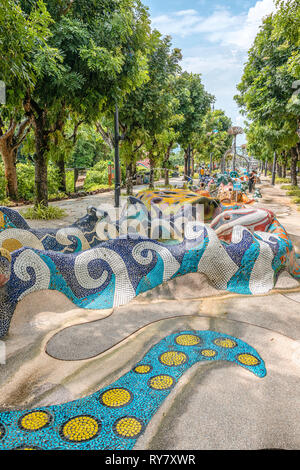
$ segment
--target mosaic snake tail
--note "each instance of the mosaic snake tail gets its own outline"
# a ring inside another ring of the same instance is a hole
[[[214,331],[193,331],[176,332],[164,338],[150,349],[140,361],[132,369],[110,385],[89,396],[72,402],[29,410],[0,412],[0,449],[28,449],[51,450],[57,449],[76,450],[129,450],[133,448],[138,438],[145,430],[154,415],[187,370],[197,363],[208,361],[228,361],[241,366],[262,379],[266,374],[265,363],[255,349],[240,339]],[[228,373],[233,371],[229,368]]]

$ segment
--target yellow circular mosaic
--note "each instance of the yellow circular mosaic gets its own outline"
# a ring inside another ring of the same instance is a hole
[[[163,390],[168,389],[172,387],[174,383],[174,378],[168,375],[160,375],[153,377],[149,380],[148,385],[152,388],[156,390]]]
[[[124,438],[135,438],[141,433],[143,429],[143,425],[141,421],[138,419],[134,417],[124,417],[120,419],[114,424],[114,430],[116,434]]]
[[[41,429],[46,426],[51,422],[52,418],[50,414],[44,411],[33,411],[20,418],[19,423],[20,428],[27,431],[36,431]]]
[[[21,242],[18,240],[11,238],[13,239],[7,239],[3,241],[2,246],[5,249],[10,253],[21,248],[23,246]]]
[[[62,438],[72,442],[81,442],[89,440],[96,437],[100,431],[100,422],[94,418],[86,415],[83,415],[72,418],[62,425],[61,429],[60,434]]]
[[[126,405],[131,402],[132,398],[132,394],[127,390],[123,388],[114,388],[104,392],[101,396],[101,401],[103,405],[110,407],[121,407]]]
[[[170,351],[163,353],[159,358],[160,362],[165,365],[172,367],[174,366],[178,366],[186,362],[187,361],[187,357],[184,353],[175,351]]]
[[[220,347],[228,349],[235,348],[237,345],[237,343],[229,338],[218,338],[213,341],[215,345],[219,346]]]
[[[178,345],[187,346],[193,346],[198,344],[202,341],[201,340],[198,336],[189,334],[185,334],[178,336],[175,341]]]
[[[201,355],[205,357],[212,357],[216,356],[217,352],[215,350],[211,349],[205,349],[201,351]]]
[[[37,447],[30,447],[26,446],[23,446],[19,447],[13,450],[42,450],[41,448]]]
[[[260,364],[260,360],[256,357],[250,354],[246,353],[245,353],[237,356],[237,360],[242,364],[249,366],[255,366]]]
[[[152,367],[148,365],[141,365],[136,367],[135,367],[134,371],[139,374],[145,374],[149,373],[152,369]]]

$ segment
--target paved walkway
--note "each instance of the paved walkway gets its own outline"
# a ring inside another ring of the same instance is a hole
[[[110,444],[124,448],[168,450],[175,449],[254,449],[273,448],[298,449],[300,444],[299,395],[300,357],[300,285],[284,273],[270,295],[242,296],[214,289],[203,275],[195,273],[171,281],[139,296],[127,305],[113,310],[97,311],[77,309],[63,294],[51,291],[36,292],[24,298],[19,304],[13,318],[10,332],[5,342],[7,355],[6,365],[1,365],[0,382],[1,386],[0,403],[2,410],[25,410],[14,414],[9,443],[10,447],[28,445],[44,448],[55,447],[83,448],[104,447],[106,436],[110,436]],[[272,188],[264,179],[262,187],[263,198],[258,204],[272,209],[297,240],[300,234],[299,215],[279,187]],[[83,215],[87,204],[113,200],[112,193],[79,200],[56,203],[73,209],[72,218]],[[40,411],[39,417],[27,411],[37,407]],[[81,422],[72,419],[80,415]],[[54,409],[50,405],[64,405]]]

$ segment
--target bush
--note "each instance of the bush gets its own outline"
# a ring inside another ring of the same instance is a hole
[[[28,201],[33,201],[35,192],[35,169],[34,164],[30,163],[17,163],[17,172],[18,186],[19,198]],[[59,172],[57,168],[53,165],[49,163],[48,170],[48,190],[49,198],[59,195]]]
[[[108,174],[108,161],[100,161],[91,169],[87,173],[84,184],[84,189],[87,191],[93,191],[98,189],[107,188],[109,187]],[[126,180],[126,170],[125,166],[121,165],[121,183],[124,184]]]
[[[94,187],[98,185],[108,185],[108,163],[103,161],[99,161],[93,168],[87,172],[86,178],[84,184],[84,189],[88,191],[90,191],[92,187]]]
[[[275,179],[276,184],[289,183],[290,183],[290,179],[288,178],[284,178],[276,177],[276,181]]]
[[[62,209],[58,207],[52,206],[50,206],[46,207],[40,204],[35,207],[26,209],[27,210],[20,211],[20,213],[25,219],[34,220],[46,220],[59,219],[67,215],[65,210]]]
[[[31,163],[17,163],[17,172],[18,188],[19,198],[28,201],[33,201],[34,197],[35,179],[35,166]]]
[[[74,171],[66,171],[66,187],[67,193],[73,193],[74,191]]]

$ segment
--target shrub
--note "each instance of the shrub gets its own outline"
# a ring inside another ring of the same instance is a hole
[[[20,211],[21,215],[26,219],[32,220],[35,219],[42,220],[46,220],[59,219],[65,216],[66,216],[66,211],[58,207],[52,206],[45,207],[45,206],[40,204],[36,206],[22,211]]]
[[[27,201],[31,201],[34,199],[35,177],[35,166],[31,163],[17,163],[17,172],[18,188],[19,198]]]
[[[84,189],[88,191],[92,189],[89,189],[98,185],[108,185],[108,163],[104,161],[100,161],[90,170],[87,173],[84,184]]]
[[[17,163],[17,172],[18,186],[19,198],[28,201],[33,201],[35,192],[35,169],[34,164],[30,163]],[[57,168],[53,165],[49,163],[48,170],[48,188],[49,198],[56,196],[59,192],[59,172]]]
[[[108,187],[108,161],[100,161],[92,168],[88,171],[85,179],[84,186],[85,191],[91,191]],[[121,165],[121,183],[124,184],[126,180],[126,170],[125,166]]]
[[[289,183],[290,183],[290,179],[288,178],[284,178],[276,177],[276,181],[275,179],[276,184]]]

